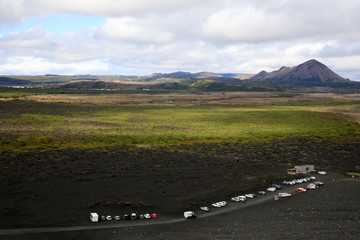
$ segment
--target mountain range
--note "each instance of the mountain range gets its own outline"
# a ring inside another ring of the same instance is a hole
[[[352,83],[349,79],[345,79],[334,72],[322,63],[314,59],[312,59],[297,66],[291,67],[282,67],[278,70],[271,72],[262,71],[255,75],[234,73],[223,73],[201,72],[197,73],[183,72],[177,72],[164,74],[160,73],[139,77],[143,82],[158,82],[179,81],[183,82],[189,81],[210,80],[220,82],[237,82],[241,81],[250,82],[260,82],[268,84],[277,84],[299,86],[323,86],[347,84]]]
[[[314,58],[297,66],[291,67],[282,67],[275,71],[270,72],[262,71],[257,74],[229,73],[221,73],[205,72],[193,73],[180,71],[172,73],[156,73],[144,76],[110,75],[77,75],[69,76],[49,74],[42,76],[0,76],[0,86],[38,85],[59,88],[84,89],[142,89],[145,87],[151,89],[209,91],[275,91],[288,88],[299,87],[326,87],[345,88],[349,89],[353,88],[360,89],[360,82],[351,81],[340,76]]]

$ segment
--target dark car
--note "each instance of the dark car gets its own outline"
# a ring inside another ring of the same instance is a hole
[[[281,186],[276,184],[273,184],[272,187],[275,187],[277,189],[281,189]]]
[[[123,217],[124,220],[130,220],[130,216],[128,214],[124,214]]]
[[[101,216],[100,219],[100,221],[106,221],[106,217],[105,216]]]

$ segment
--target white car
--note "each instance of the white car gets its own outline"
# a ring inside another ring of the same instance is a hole
[[[250,198],[250,199],[254,198],[253,194],[246,194],[245,196],[246,198]]]
[[[272,187],[269,187],[267,190],[267,191],[274,192],[276,191],[276,188]]]
[[[151,219],[151,215],[147,213],[145,215],[144,213],[144,218],[147,219]]]
[[[213,203],[212,206],[215,207],[219,208],[222,207],[219,203]]]
[[[294,185],[297,183],[294,181],[285,181],[284,180],[283,185],[290,186]]]
[[[295,182],[299,184],[303,183],[303,179],[299,179],[295,180]]]
[[[136,213],[132,213],[131,216],[131,220],[137,220],[138,218]]]
[[[324,171],[319,171],[318,174],[322,175],[326,175],[326,172]]]
[[[311,182],[312,181],[316,180],[316,177],[312,176],[310,178]]]
[[[321,186],[325,183],[321,182],[318,181],[313,183],[317,186]]]
[[[206,212],[209,212],[210,210],[208,207],[204,206],[202,207],[200,207],[200,209]]]
[[[284,198],[291,197],[292,195],[288,193],[279,193],[279,195],[278,193],[279,197]]]
[[[109,214],[107,217],[106,215],[106,220],[111,221],[112,219],[112,218]]]
[[[197,216],[194,212],[190,211],[186,211],[185,213],[184,211],[184,215],[185,219],[192,219],[197,217]]]
[[[262,195],[266,195],[266,192],[264,191],[259,191],[258,194]]]
[[[231,198],[232,201],[239,202],[245,202],[246,201],[246,197],[244,196],[238,196]]]
[[[227,205],[227,202],[226,201],[223,201],[219,202],[222,207],[223,205],[223,207]]]
[[[222,207],[224,207],[228,204],[227,203],[226,201],[221,201],[219,202],[214,203],[211,205],[218,208]]]
[[[317,186],[315,184],[311,183],[306,187],[306,189],[311,190],[313,190],[317,188]]]

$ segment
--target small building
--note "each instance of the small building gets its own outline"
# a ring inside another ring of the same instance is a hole
[[[294,166],[296,167],[287,170],[287,173],[290,174],[295,175],[293,174],[303,173],[307,173],[315,170],[314,167],[314,165],[300,165],[298,166]]]

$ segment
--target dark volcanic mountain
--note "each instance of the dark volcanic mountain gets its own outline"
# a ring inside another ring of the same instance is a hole
[[[316,60],[313,59],[294,67],[283,67],[276,71],[270,72],[262,71],[250,79],[253,81],[262,81],[270,83],[288,84],[305,85],[323,85],[347,83],[351,82],[350,80],[342,78],[342,77],[335,73],[326,66]]]

